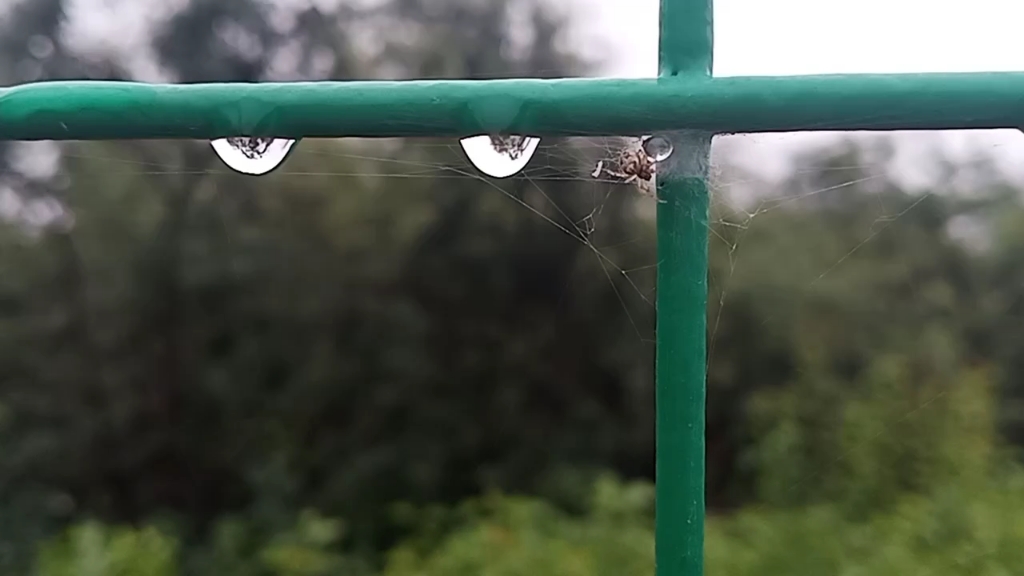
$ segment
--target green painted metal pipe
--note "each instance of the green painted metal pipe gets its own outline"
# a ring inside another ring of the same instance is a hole
[[[184,138],[208,139],[234,135],[297,137],[339,137],[456,136],[500,132],[542,135],[630,135],[680,129],[698,129],[715,133],[820,130],[966,129],[1015,127],[1024,124],[1024,73],[993,73],[710,78],[692,74],[654,79],[602,79],[359,82],[165,85],[118,82],[45,82],[0,89],[0,139],[30,140]]]
[[[683,74],[691,74],[698,79],[711,77],[713,58],[713,0],[661,0],[659,18],[659,77],[670,78]]]
[[[658,261],[656,356],[656,576],[703,576],[705,513],[705,440],[706,340],[709,193],[707,183],[711,136],[710,132],[688,131],[661,132],[672,141],[675,153],[658,167],[657,251]],[[679,85],[718,87],[723,80],[711,79],[713,56],[712,0],[661,0],[659,61],[660,87]],[[697,101],[691,96],[676,97],[688,105]],[[678,126],[661,126],[661,130]]]
[[[706,335],[708,250],[708,217],[709,193],[705,173],[686,177],[683,173],[659,173],[658,192],[660,202],[657,217],[658,244],[656,410],[656,576],[702,576],[705,508]],[[703,156],[706,166],[711,140],[695,135],[678,139],[675,144],[686,143],[694,156]]]

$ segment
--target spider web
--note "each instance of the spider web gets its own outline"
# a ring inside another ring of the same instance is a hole
[[[644,155],[643,139],[627,137],[581,137],[540,143],[538,152],[525,169],[508,179],[495,179],[482,174],[462,152],[456,141],[398,140],[328,140],[299,142],[297,156],[267,177],[272,179],[353,178],[372,190],[388,180],[459,180],[477,183],[488,194],[495,194],[515,203],[587,248],[614,286],[616,278],[625,282],[631,295],[653,308],[653,280],[657,264],[652,253],[650,262],[631,268],[620,266],[606,250],[591,241],[600,229],[610,200],[626,200],[622,207],[642,221],[651,221],[656,209],[653,187],[657,162],[649,157],[651,178],[639,178],[635,167],[625,166],[629,159]],[[730,263],[727,278],[712,278],[712,284],[726,285],[736,269],[743,238],[756,219],[772,212],[793,208],[815,197],[877,182],[891,176],[888,166],[837,166],[822,169],[836,173],[871,169],[875,172],[780,196],[771,177],[730,158],[730,150],[750,136],[717,138],[711,177],[711,238],[727,250]],[[173,175],[232,175],[231,169],[210,161],[203,169],[184,170],[169,159],[136,159],[89,150],[93,145],[76,145],[61,152],[62,158],[99,161],[108,174]],[[52,225],[67,226],[73,215],[50,194],[36,198],[16,194],[8,187],[6,216],[26,223],[26,230],[38,231]],[[569,214],[545,188],[550,184],[571,182],[586,190],[590,204],[579,214]],[[882,209],[877,221],[886,225],[874,230],[833,265],[819,273],[811,282],[820,282],[887,227],[896,223],[903,213],[888,213]],[[347,170],[306,169],[338,158],[351,167]],[[69,186],[66,174],[58,174],[53,182],[57,190]],[[653,332],[633,324],[640,338],[651,343]],[[250,158],[258,156],[257,145],[249,141],[242,152]],[[496,149],[513,157],[519,155],[495,140]],[[716,290],[720,310],[729,290]],[[536,198],[527,200],[521,192],[524,186]],[[634,278],[640,275],[646,277],[642,283]],[[709,324],[717,325],[717,318],[712,317]],[[1001,141],[988,147],[1005,145]],[[38,154],[38,144],[31,148]]]
[[[597,246],[592,239],[600,230],[611,200],[623,202],[618,208],[628,210],[640,221],[652,221],[656,208],[653,187],[657,161],[648,157],[650,178],[638,177],[636,166],[626,166],[632,159],[644,155],[643,139],[624,137],[582,137],[541,143],[535,156],[525,169],[508,179],[493,179],[480,172],[453,141],[349,140],[300,142],[296,156],[266,178],[278,179],[311,178],[354,178],[370,189],[390,180],[459,180],[477,183],[487,194],[495,194],[518,205],[588,248],[607,281],[617,288],[623,282],[622,309],[629,316],[626,298],[637,298],[647,306],[655,306],[653,282],[657,266],[653,253],[643,266],[622,267],[606,247]],[[711,238],[727,250],[730,264],[726,278],[712,278],[720,312],[728,295],[728,279],[735,273],[743,238],[756,219],[769,213],[790,208],[815,197],[887,178],[885,168],[872,174],[838,181],[824,186],[783,195],[771,190],[771,178],[732,161],[722,150],[722,137],[716,141],[711,179]],[[110,174],[121,172],[147,175],[232,174],[232,170],[215,163],[196,171],[173,167],[174,161],[135,159],[77,150],[64,150],[63,157],[99,161],[108,165]],[[8,211],[30,221],[32,228],[42,228],[59,214],[66,220],[70,215],[56,206],[51,196],[40,200],[22,202],[20,207]],[[590,204],[580,213],[569,214],[547,190],[548,185],[570,182],[586,191]],[[885,229],[875,231],[812,281],[820,281]],[[322,170],[306,169],[338,158],[350,165],[350,170]],[[629,319],[639,339],[652,343],[653,327],[642,327]],[[881,212],[877,219],[892,226],[902,214]],[[496,151],[518,157],[518,153],[495,139]],[[249,158],[255,157],[258,151],[250,142],[242,152]],[[841,174],[858,168],[839,166],[824,169]],[[734,144],[750,137],[725,137]],[[718,325],[719,316],[710,318],[711,327]],[[636,242],[638,238],[625,238],[622,243]],[[715,342],[713,327],[710,342],[712,350]],[[69,183],[59,178],[59,187]]]

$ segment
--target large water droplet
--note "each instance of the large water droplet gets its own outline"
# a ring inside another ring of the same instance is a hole
[[[230,137],[211,141],[211,145],[217,154],[227,166],[240,173],[252,175],[265,175],[281,165],[289,153],[296,141],[291,139],[282,139],[259,137]]]
[[[674,150],[672,143],[666,137],[656,135],[644,137],[641,141],[641,145],[645,153],[656,162],[662,162],[671,156]]]
[[[514,175],[523,170],[533,156],[540,141],[537,137],[513,135],[503,136],[480,135],[462,139],[460,143],[470,162],[478,169],[489,176],[496,178],[506,178]]]

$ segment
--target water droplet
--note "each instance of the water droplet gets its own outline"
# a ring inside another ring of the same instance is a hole
[[[470,162],[478,169],[489,176],[496,178],[506,178],[514,175],[523,170],[533,156],[540,141],[538,137],[512,135],[502,136],[481,135],[462,139],[460,143]]]
[[[674,150],[673,146],[669,140],[662,136],[646,136],[641,141],[641,145],[645,153],[656,162],[662,162],[672,155]]]
[[[252,175],[265,175],[281,165],[289,153],[296,141],[291,139],[280,139],[260,137],[231,137],[211,141],[211,145],[217,154],[227,166],[240,173]]]
[[[52,40],[46,36],[42,35],[34,35],[28,39],[27,47],[29,52],[34,58],[41,60],[46,59],[53,55],[55,48]]]

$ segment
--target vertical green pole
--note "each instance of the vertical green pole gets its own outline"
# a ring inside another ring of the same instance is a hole
[[[707,298],[709,197],[707,180],[711,135],[686,131],[666,135],[674,145],[674,154],[657,169],[659,203],[657,214],[658,257],[656,406],[656,576],[702,576],[704,555],[705,477],[706,317]],[[711,76],[713,44],[713,0],[661,0],[659,70],[662,77],[680,75]]]

